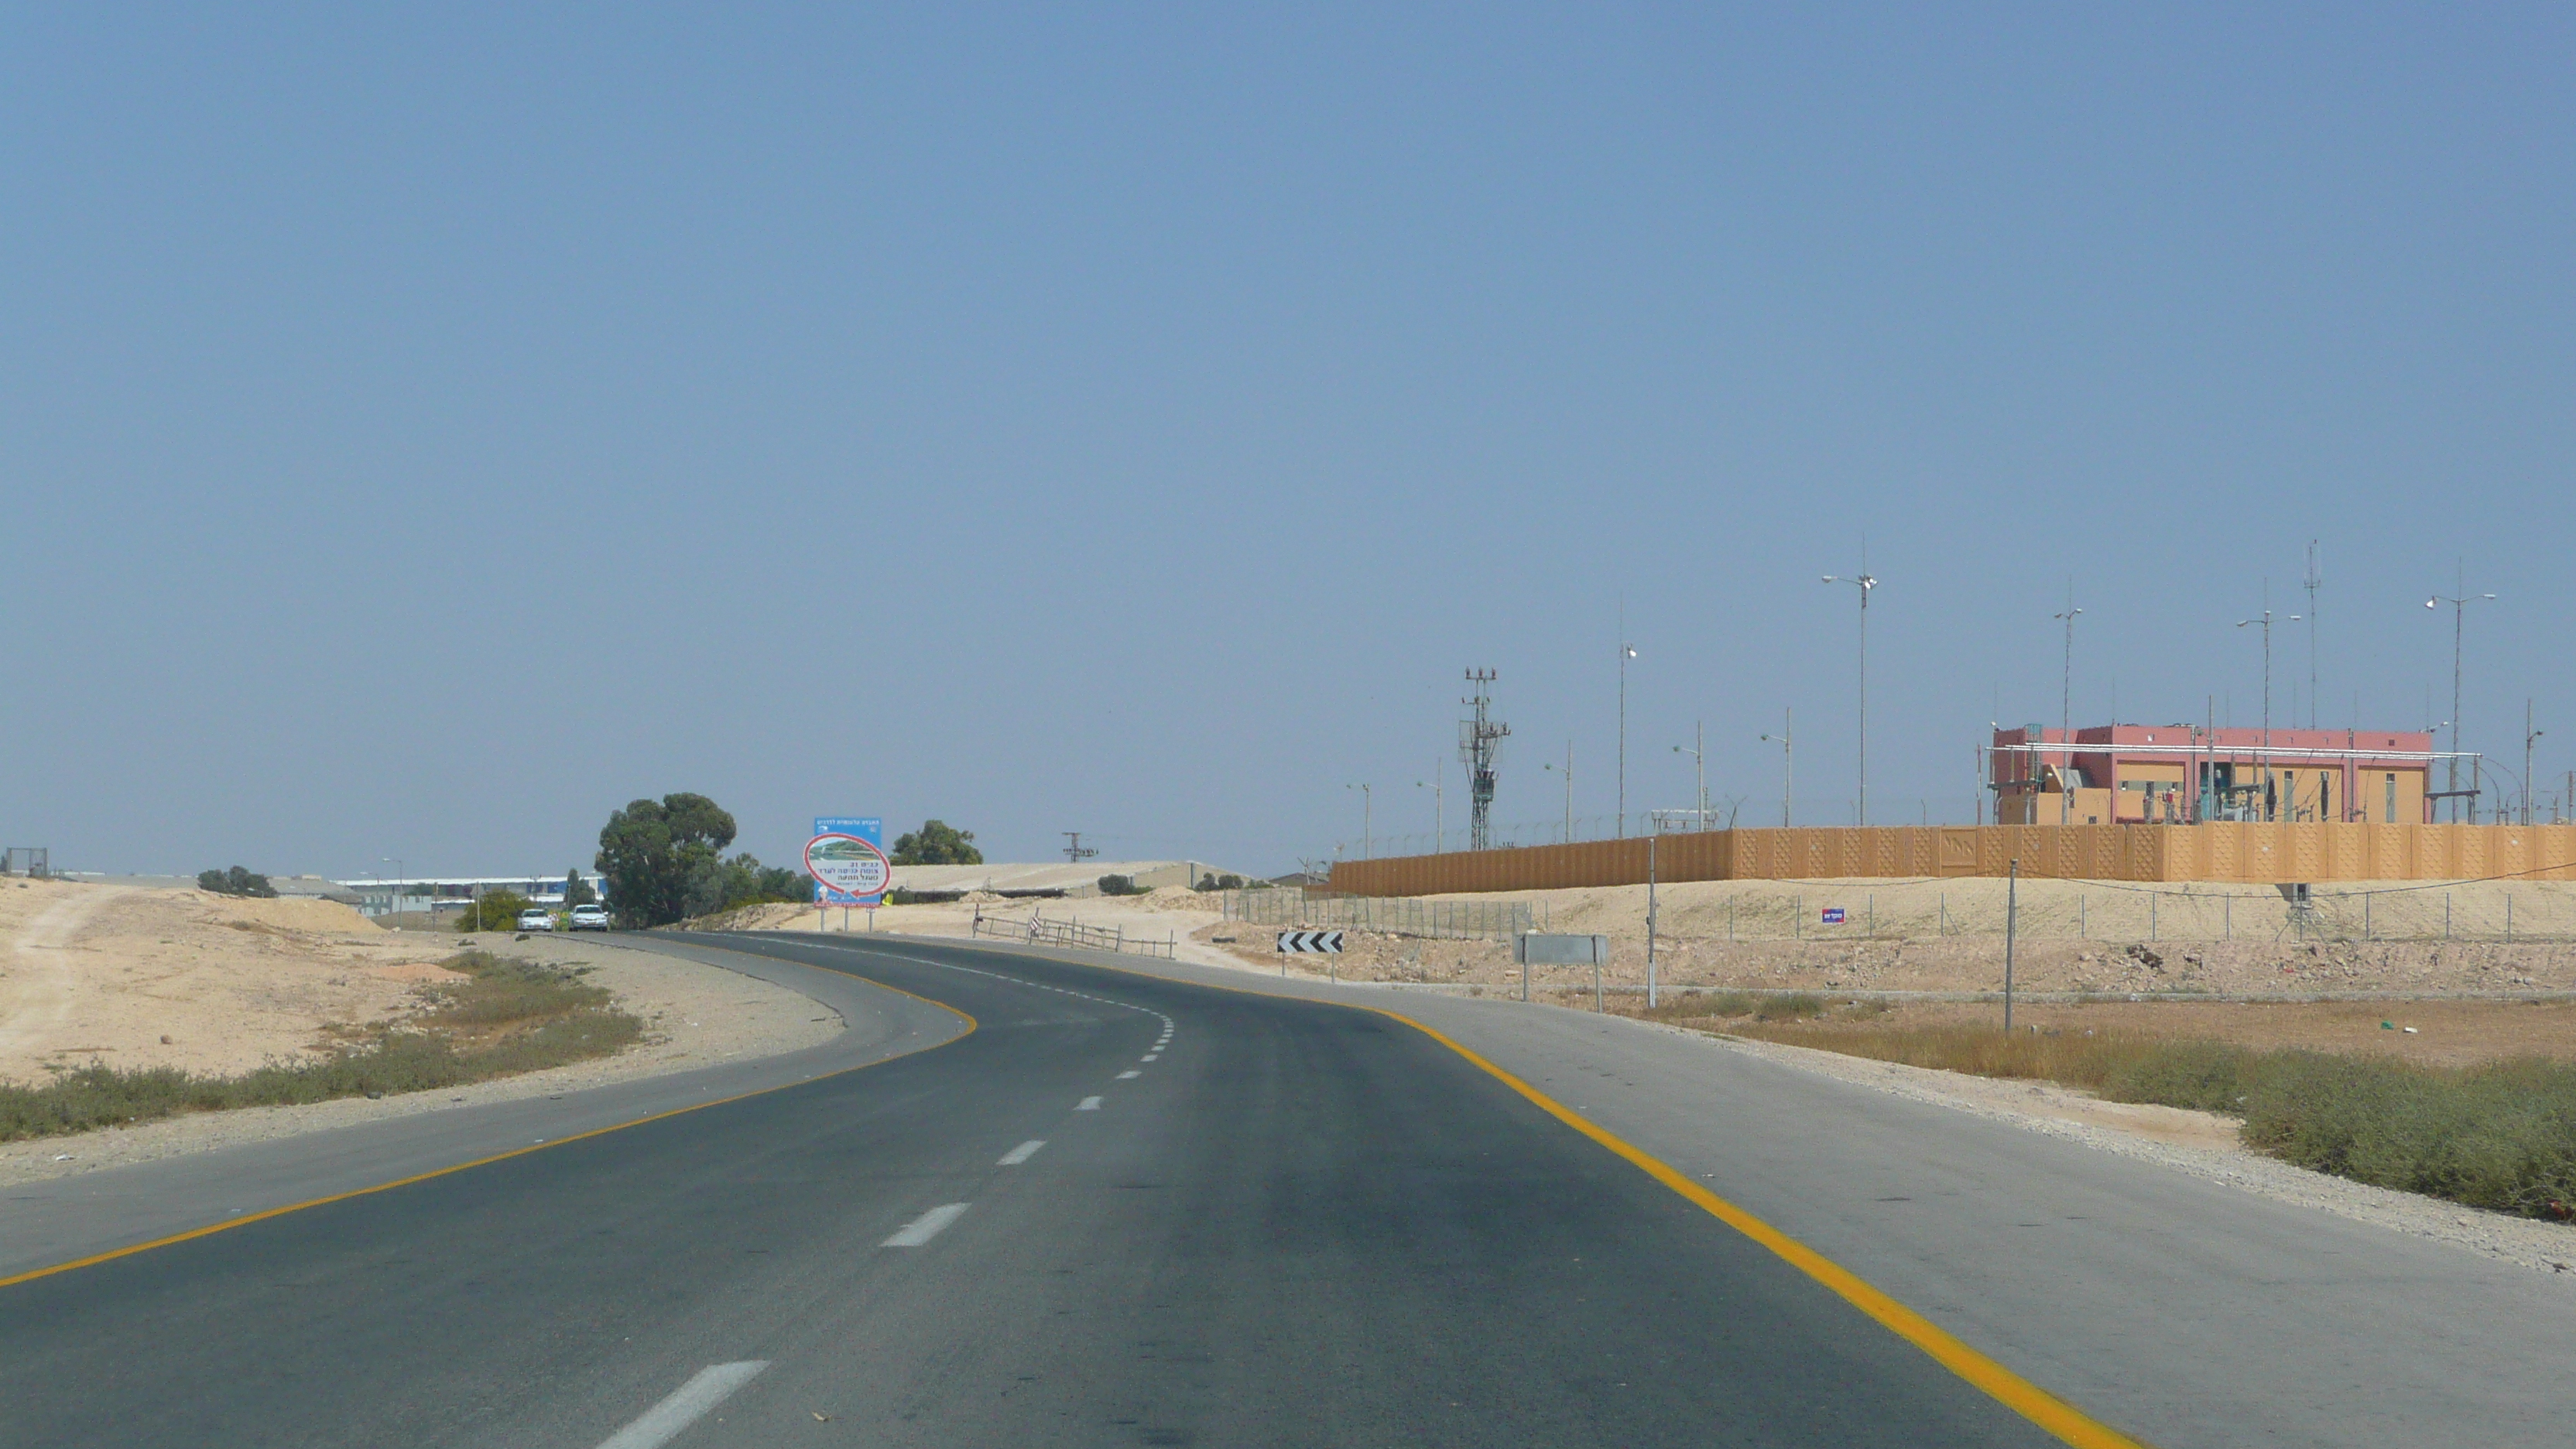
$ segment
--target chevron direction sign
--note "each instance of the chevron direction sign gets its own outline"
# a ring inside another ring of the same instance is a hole
[[[1277,951],[1284,953],[1307,954],[1340,954],[1343,949],[1343,932],[1339,930],[1323,931],[1284,931],[1277,934]]]

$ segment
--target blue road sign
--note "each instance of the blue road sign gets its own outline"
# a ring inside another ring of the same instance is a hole
[[[855,836],[883,849],[882,819],[878,817],[815,817],[813,835],[842,834]],[[856,896],[832,889],[818,881],[815,886],[817,904],[866,907],[873,908],[881,903],[882,896]]]
[[[1845,923],[1846,915],[1844,908],[1838,907],[1826,907],[1821,910],[1820,917],[1822,924],[1831,925],[1837,925]]]

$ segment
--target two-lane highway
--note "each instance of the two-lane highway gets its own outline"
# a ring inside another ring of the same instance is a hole
[[[849,973],[962,1013],[976,1029],[926,1051],[0,1288],[0,1441],[12,1445],[661,1444],[2040,1444],[2051,1436],[1851,1302],[1440,1040],[1380,1013],[1162,980],[973,947],[776,936],[703,941]]]

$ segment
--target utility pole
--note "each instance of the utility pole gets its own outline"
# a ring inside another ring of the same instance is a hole
[[[2064,774],[2071,779],[2072,742],[2071,727],[2071,656],[2074,621],[2082,611],[2072,603],[2072,579],[2070,574],[2067,587],[2067,606],[2063,613],[2052,616],[2064,622],[2064,640],[2062,666],[2061,720],[2061,742],[2069,748],[2063,758],[2069,767]],[[2071,823],[2071,792],[2061,788],[2061,825]]]
[[[1866,627],[1868,602],[1878,581],[1866,571],[1865,544],[1863,550],[1863,571],[1854,576],[1823,575],[1823,583],[1846,582],[1859,588],[1860,605],[1859,628],[1858,716],[1858,767],[1856,824],[1866,827]]]
[[[1481,851],[1490,848],[1490,811],[1496,783],[1495,763],[1499,740],[1510,735],[1509,725],[1489,720],[1490,686],[1497,676],[1495,671],[1470,669],[1464,673],[1472,693],[1462,702],[1473,708],[1472,718],[1460,722],[1460,756],[1468,768],[1471,812],[1470,850]]]
[[[2454,707],[2449,722],[2452,735],[2452,750],[2448,765],[2446,790],[2450,797],[2453,823],[2457,823],[2460,811],[2458,789],[2458,761],[2461,753],[2460,738],[2462,657],[2465,605],[2471,601],[2464,588],[2464,569],[2455,559],[2455,587],[2461,591],[2454,596],[2433,595],[2426,600],[2427,609],[2434,609],[2442,602],[2451,602],[2455,608]],[[2475,596],[2478,600],[2494,600],[2497,596],[2491,592]]]
[[[2265,789],[2264,819],[2270,821],[2276,813],[2276,802],[2272,788],[2272,777],[2269,767],[2271,686],[2272,676],[2270,631],[2275,618],[2268,606],[2268,579],[2265,583],[2265,608],[2259,618],[2240,621],[2238,627],[2260,625],[2262,631],[2264,671],[2261,762],[2260,769]],[[2297,622],[2301,616],[2289,615],[2286,621]]]
[[[1776,740],[1783,744],[1784,759],[1782,828],[1790,828],[1792,818],[1793,746],[1793,708],[1784,707],[1784,730]],[[1776,738],[1766,733],[1760,738],[1770,742]]]
[[[1081,844],[1081,831],[1065,831],[1060,833],[1067,837],[1068,843],[1064,850],[1067,855],[1069,862],[1078,863],[1082,860],[1098,856],[1099,852],[1097,848],[1085,847]]]

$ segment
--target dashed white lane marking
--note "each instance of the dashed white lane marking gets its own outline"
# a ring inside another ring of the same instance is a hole
[[[745,1361],[705,1367],[680,1388],[606,1440],[598,1449],[656,1449],[674,1438],[771,1365],[767,1361]]]
[[[1023,1143],[1013,1149],[998,1160],[997,1166],[1015,1166],[1026,1162],[1045,1146],[1044,1140],[1030,1140]]]
[[[1100,1110],[1103,1100],[1101,1096],[1090,1096],[1084,1098],[1077,1106],[1075,1110],[1080,1111],[1095,1111]]]
[[[1141,1076],[1141,1072],[1137,1070],[1131,1069],[1118,1074],[1118,1080],[1125,1080],[1134,1079]]]
[[[891,1248],[911,1248],[925,1245],[960,1217],[971,1205],[966,1203],[951,1203],[930,1210],[885,1240],[880,1246]]]
[[[1144,1062],[1151,1062],[1157,1060],[1159,1052],[1144,1055],[1140,1060]]]

